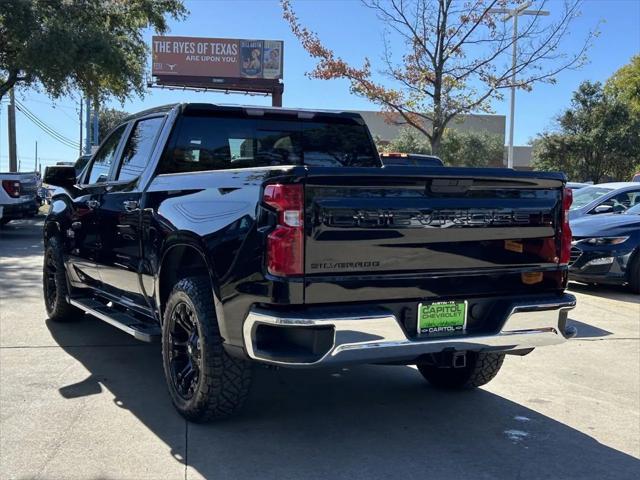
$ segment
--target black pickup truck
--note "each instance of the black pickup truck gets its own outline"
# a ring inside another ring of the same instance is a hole
[[[188,419],[202,421],[229,415],[241,406],[249,389],[252,363],[304,368],[363,363],[415,365],[432,386],[465,389],[482,385],[496,376],[506,354],[525,355],[536,347],[561,343],[576,333],[567,323],[567,312],[576,305],[574,297],[565,293],[571,236],[566,214],[572,199],[562,174],[492,169],[383,166],[361,116],[351,113],[194,104],[180,104],[149,110],[131,117],[111,132],[78,179],[73,167],[50,167],[44,182],[64,189],[54,197],[44,228],[44,301],[51,321],[66,321],[87,312],[144,341],[160,340],[168,389],[178,411]]]

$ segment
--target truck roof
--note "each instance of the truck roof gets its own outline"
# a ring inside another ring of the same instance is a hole
[[[251,116],[260,116],[266,114],[297,116],[302,119],[310,119],[317,115],[326,116],[332,116],[360,120],[364,125],[364,121],[359,113],[348,111],[334,110],[312,109],[247,105],[231,104],[193,103],[181,104],[182,112],[185,113],[197,111],[212,111],[241,112]]]
[[[282,107],[261,106],[237,104],[194,103],[178,103],[168,104],[148,109],[131,115],[124,120],[127,121],[152,114],[157,113],[166,113],[177,107],[181,109],[182,113],[186,113],[198,111],[215,111],[242,112],[251,116],[260,116],[266,113],[294,116],[311,119],[314,115],[333,116],[354,119],[364,123],[360,114],[355,112],[337,110],[309,109]]]

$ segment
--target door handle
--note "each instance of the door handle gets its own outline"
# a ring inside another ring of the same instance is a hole
[[[123,200],[123,205],[126,212],[132,212],[138,209],[139,205],[137,201],[133,200],[125,200],[124,202]]]
[[[100,202],[97,200],[88,200],[86,201],[86,205],[89,209],[93,209],[92,210],[97,208],[100,206]]]

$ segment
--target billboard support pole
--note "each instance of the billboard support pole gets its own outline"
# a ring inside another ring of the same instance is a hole
[[[272,106],[275,107],[282,107],[282,101],[284,86],[284,84],[280,84],[272,90]]]

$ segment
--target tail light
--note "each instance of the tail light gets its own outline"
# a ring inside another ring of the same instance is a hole
[[[267,239],[267,269],[270,274],[278,276],[285,276],[302,275],[304,271],[304,198],[302,185],[296,184],[285,185],[279,184],[265,186],[263,201],[277,211],[278,217],[277,226],[269,235]]]
[[[573,198],[571,189],[565,188],[563,192],[562,201],[561,223],[560,240],[560,246],[559,263],[564,265],[569,263],[570,259],[572,235],[571,229],[569,223],[569,211]]]
[[[20,182],[12,180],[2,180],[2,186],[9,196],[13,198],[19,198],[21,193]]]

